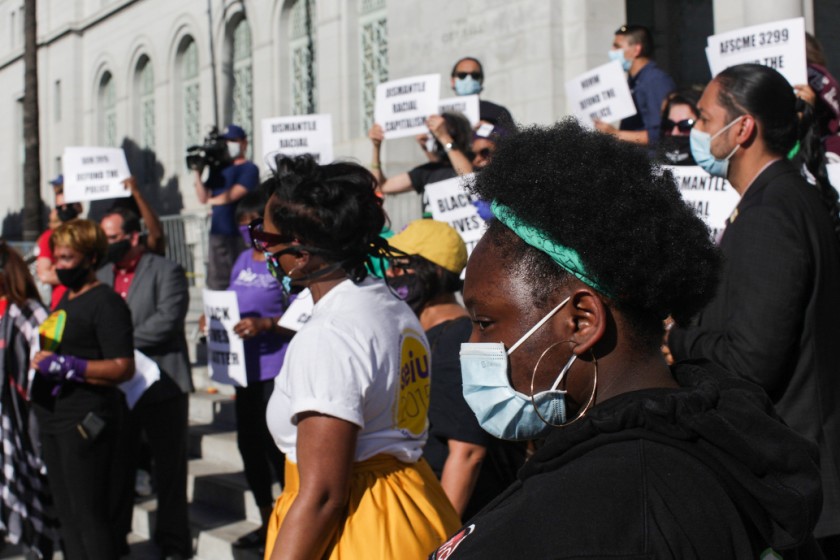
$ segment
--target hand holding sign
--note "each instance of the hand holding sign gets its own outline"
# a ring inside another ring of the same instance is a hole
[[[66,203],[128,197],[132,194],[123,187],[123,181],[131,176],[123,150],[119,148],[95,147],[69,147],[64,150],[63,158],[64,194]]]

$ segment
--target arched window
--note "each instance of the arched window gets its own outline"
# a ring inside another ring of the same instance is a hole
[[[138,63],[135,76],[135,89],[137,93],[135,112],[137,136],[141,148],[155,150],[155,112],[154,79],[152,64],[148,56],[143,56]]]
[[[376,88],[378,84],[388,80],[388,46],[386,9],[385,0],[359,0],[360,4],[359,17],[361,46],[361,94],[364,128],[365,132],[372,126],[375,100]]]
[[[178,146],[179,152],[189,146],[202,144],[202,139],[201,129],[199,67],[197,46],[195,42],[190,36],[182,40],[179,56],[178,64],[179,92],[181,100],[181,108],[180,113],[182,120],[180,128],[183,138],[183,146]]]
[[[290,80],[292,85],[293,114],[308,114],[317,112],[315,29],[315,0],[294,0],[290,10],[290,34],[289,51],[291,58],[290,68],[291,72]]]
[[[241,125],[251,139],[253,130],[252,73],[252,52],[250,27],[246,19],[242,19],[237,23],[233,32],[232,55],[232,122]]]
[[[99,117],[98,128],[98,141],[102,146],[117,147],[116,119],[116,99],[115,84],[110,72],[106,71],[100,80],[98,92]]]

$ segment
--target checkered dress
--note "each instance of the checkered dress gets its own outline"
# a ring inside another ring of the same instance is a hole
[[[39,348],[38,325],[46,319],[48,313],[39,303],[29,300],[23,308],[11,303],[0,321],[0,361],[3,365],[3,374],[0,378],[0,434],[2,438],[0,482],[0,531],[4,532],[6,539],[14,544],[23,544],[40,558],[51,558],[58,541],[57,521],[52,510],[52,502],[47,483],[46,470],[39,454],[36,425],[28,403],[29,388],[35,372],[29,369],[30,359]]]

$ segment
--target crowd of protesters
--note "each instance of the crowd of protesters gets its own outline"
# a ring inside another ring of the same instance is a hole
[[[478,125],[455,112],[429,116],[417,167],[387,178],[382,171],[382,126],[372,125],[370,166],[343,161],[320,165],[313,156],[279,157],[266,179],[246,157],[249,138],[235,123],[224,130],[230,164],[193,177],[198,200],[212,207],[207,286],[235,292],[242,318],[232,329],[244,342],[247,385],[235,388],[238,449],[263,522],[233,544],[273,558],[411,558],[840,558],[840,214],[840,202],[825,165],[840,160],[838,87],[817,41],[808,36],[808,83],[791,85],[775,70],[752,63],[729,67],[706,84],[680,88],[655,62],[649,29],[628,24],[617,29],[609,56],[626,70],[637,114],[616,126],[565,119],[548,127],[517,124],[507,109],[482,98]],[[153,541],[162,559],[193,556],[187,508],[188,394],[194,390],[185,330],[189,293],[184,269],[166,257],[161,223],[131,178],[132,209],[114,207],[98,223],[82,218],[81,204],[66,204],[59,175],[49,227],[37,242],[36,279],[54,289],[44,303],[21,255],[0,241],[0,415],[3,441],[0,521],[8,539],[47,559],[59,548],[67,559],[112,560],[126,555],[142,440],[159,502]],[[696,165],[728,182],[741,198],[719,240],[681,198],[672,174],[661,165]],[[430,219],[425,186],[462,175],[488,228],[471,253],[451,225]],[[423,217],[391,233],[382,197],[412,190],[424,197]],[[454,63],[450,85],[457,95],[481,94],[485,75],[480,60],[468,56]],[[314,303],[310,319],[295,332],[279,325],[281,317],[304,289]],[[151,374],[153,383],[140,395],[126,385]]]

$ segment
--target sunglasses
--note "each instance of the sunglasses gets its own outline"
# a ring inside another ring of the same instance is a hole
[[[487,159],[493,154],[493,150],[490,149],[492,148],[484,148],[473,153],[473,159],[476,157],[481,156],[483,159]]]
[[[459,79],[464,80],[467,76],[471,76],[475,80],[480,81],[482,78],[482,73],[478,71],[473,72],[455,72],[455,76]]]
[[[268,248],[280,244],[287,244],[291,243],[295,240],[295,236],[287,234],[276,234],[265,232],[263,228],[263,218],[257,218],[251,222],[248,226],[253,248],[258,251],[263,252],[267,252]]]
[[[675,127],[677,127],[679,131],[683,133],[690,132],[696,122],[695,119],[685,119],[675,122],[669,119],[664,119],[662,123],[662,130],[671,130]]]

